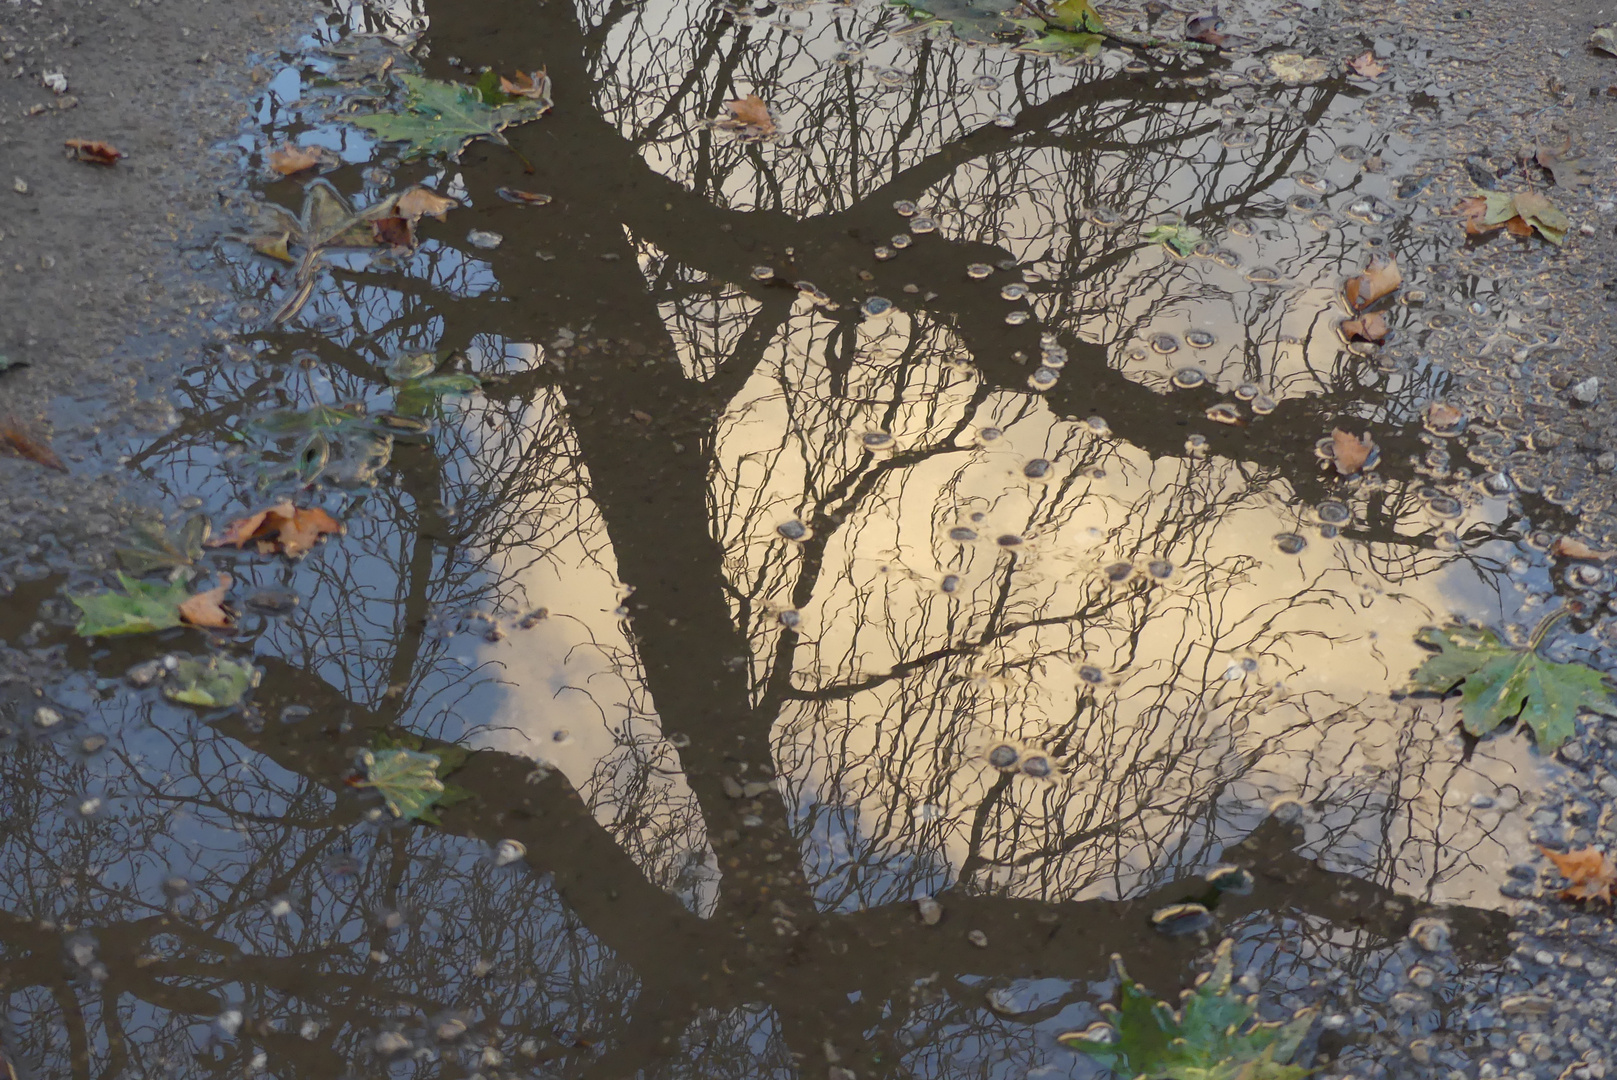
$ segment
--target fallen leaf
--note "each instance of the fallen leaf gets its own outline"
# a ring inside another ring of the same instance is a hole
[[[320,154],[309,148],[295,146],[289,142],[282,147],[270,152],[266,160],[272,170],[284,176],[288,176],[318,166],[322,160]]]
[[[273,506],[232,522],[217,540],[210,541],[210,547],[231,546],[241,548],[252,542],[261,554],[280,552],[293,559],[304,555],[324,534],[342,534],[343,526],[322,508],[298,508],[288,499]]]
[[[1575,189],[1588,185],[1598,179],[1599,174],[1584,157],[1564,157],[1548,148],[1539,148],[1535,155],[1536,162],[1550,174],[1552,180],[1558,188]]]
[[[1281,81],[1290,85],[1299,85],[1319,82],[1329,75],[1329,64],[1321,57],[1307,57],[1294,53],[1275,54],[1268,58],[1268,67],[1272,74]]]
[[[183,621],[191,625],[207,628],[228,628],[234,624],[234,616],[223,607],[223,601],[231,586],[233,580],[229,574],[221,574],[219,584],[214,588],[193,595],[178,605],[178,612]]]
[[[443,396],[470,394],[481,389],[481,382],[476,376],[457,372],[436,373],[440,358],[432,353],[402,354],[389,364],[386,370],[390,382],[394,388],[394,414],[405,417],[424,417]]]
[[[403,156],[409,158],[441,153],[454,162],[469,143],[481,138],[509,146],[503,132],[506,128],[537,119],[551,108],[550,83],[541,70],[538,80],[529,79],[530,86],[511,84],[527,91],[515,101],[490,106],[474,88],[403,73],[398,76],[405,88],[406,98],[401,113],[375,113],[348,118],[351,122],[372,131],[382,141],[408,143]]]
[[[247,243],[254,251],[272,258],[289,263],[296,262],[289,249],[291,234],[284,231],[278,234],[256,236],[248,239]]]
[[[354,786],[375,788],[382,797],[389,810],[400,819],[436,821],[430,807],[444,794],[445,786],[438,774],[441,763],[439,756],[406,749],[398,748],[364,752],[359,759],[367,774]]]
[[[1441,402],[1433,402],[1428,407],[1426,414],[1426,422],[1428,427],[1439,433],[1451,433],[1464,420],[1464,414],[1461,409]]]
[[[396,249],[408,249],[414,247],[414,231],[409,220],[401,216],[396,215],[375,220],[371,224],[376,241],[379,245]]]
[[[550,82],[544,68],[531,73],[518,72],[513,79],[499,78],[499,89],[505,94],[510,96],[545,102],[548,108],[550,100]]]
[[[1374,80],[1387,72],[1388,67],[1376,58],[1374,52],[1368,50],[1358,56],[1346,62],[1347,69],[1363,78]]]
[[[161,631],[181,625],[180,607],[191,595],[182,575],[158,583],[144,582],[120,572],[116,575],[123,592],[105,591],[88,594],[69,594],[68,598],[82,613],[74,631],[85,638]]]
[[[1187,18],[1184,35],[1187,40],[1199,41],[1216,47],[1224,45],[1229,37],[1221,32],[1223,21],[1215,7],[1208,13]]]
[[[1569,886],[1559,894],[1562,899],[1570,901],[1604,900],[1609,905],[1612,901],[1612,886],[1617,883],[1617,867],[1607,855],[1592,848],[1587,848],[1561,853],[1540,846],[1540,851],[1554,863],[1559,873],[1568,880]]]
[[[1504,228],[1515,236],[1529,237],[1535,229],[1548,241],[1560,245],[1571,222],[1546,197],[1532,192],[1479,191],[1477,195],[1463,199],[1458,206],[1467,235],[1482,235]]]
[[[162,523],[136,525],[130,543],[114,550],[118,559],[130,573],[138,575],[158,570],[172,571],[191,567],[200,559],[210,526],[205,515],[197,514],[192,516],[172,535]]]
[[[1617,32],[1611,27],[1602,27],[1596,29],[1589,38],[1589,44],[1595,48],[1610,55],[1617,55]]]
[[[1338,472],[1343,475],[1352,475],[1361,471],[1371,459],[1376,447],[1373,438],[1367,433],[1360,437],[1338,428],[1332,430],[1333,461]]]
[[[525,191],[508,187],[501,187],[496,190],[496,195],[509,202],[525,205],[544,205],[554,201],[550,195]]]
[[[727,130],[741,131],[753,137],[762,138],[774,134],[777,128],[766,103],[754,93],[727,102],[724,107],[731,113],[729,118],[716,121],[714,126]]]
[[[45,441],[26,432],[12,423],[0,421],[0,452],[27,460],[58,471],[67,472],[66,466]]]
[[[1379,299],[1395,291],[1402,283],[1402,275],[1394,259],[1380,254],[1372,258],[1364,271],[1347,281],[1344,288],[1345,297],[1351,311],[1361,311]]]
[[[204,708],[225,708],[239,704],[249,689],[258,683],[260,673],[251,662],[226,656],[211,656],[204,660],[188,657],[178,658],[163,686],[163,695],[171,700]]]
[[[1612,558],[1617,552],[1596,549],[1576,539],[1564,536],[1556,539],[1549,552],[1554,556],[1575,559],[1602,561]]]
[[[1574,718],[1581,708],[1611,716],[1617,713],[1603,674],[1581,663],[1554,663],[1540,658],[1532,647],[1517,650],[1503,643],[1491,631],[1459,627],[1445,630],[1429,628],[1420,632],[1417,641],[1438,651],[1413,674],[1414,689],[1446,694],[1462,683],[1461,716],[1466,732],[1483,737],[1507,720],[1518,717],[1530,728],[1540,749],[1551,752],[1576,733]]]
[[[1057,0],[1050,8],[1050,24],[1068,31],[1085,32],[1096,34],[1104,32],[1105,26],[1099,14],[1095,9],[1091,0]]]
[[[1360,340],[1376,343],[1384,341],[1390,331],[1385,316],[1379,312],[1371,312],[1360,317],[1342,322],[1339,328],[1342,335],[1346,341]]]
[[[1189,256],[1204,238],[1201,231],[1192,226],[1180,224],[1158,224],[1142,232],[1142,238],[1149,242],[1160,242],[1169,247],[1181,257]]]
[[[1570,225],[1569,219],[1544,196],[1535,192],[1519,192],[1514,197],[1514,205],[1519,216],[1547,240],[1557,245],[1561,244]]]
[[[445,220],[448,211],[460,205],[457,199],[441,195],[427,188],[417,185],[407,190],[400,195],[394,207],[398,215],[404,218],[413,225],[424,216],[430,216],[440,221]]]
[[[73,150],[77,160],[109,166],[128,155],[105,142],[73,138],[63,140],[66,147]]]

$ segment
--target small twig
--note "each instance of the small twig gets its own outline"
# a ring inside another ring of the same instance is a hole
[[[1164,39],[1148,36],[1140,36],[1117,30],[1108,27],[1100,31],[1100,35],[1125,44],[1143,48],[1158,48],[1181,49],[1206,52],[1217,52],[1217,46],[1202,42],[1197,42],[1179,39]]]

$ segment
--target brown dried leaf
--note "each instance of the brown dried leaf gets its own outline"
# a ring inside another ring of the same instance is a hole
[[[209,542],[210,547],[229,546],[240,548],[250,542],[255,543],[260,553],[267,554],[279,551],[294,559],[307,552],[325,534],[342,534],[343,525],[321,508],[296,508],[289,499],[275,505],[232,522],[217,539]]]
[[[43,439],[37,438],[10,421],[0,421],[0,453],[25,459],[58,471],[67,472],[66,466]]]
[[[1440,402],[1433,402],[1427,408],[1427,422],[1429,426],[1440,431],[1456,427],[1463,420],[1464,414],[1459,408]]]
[[[317,166],[322,162],[321,155],[314,149],[296,146],[289,142],[281,148],[271,151],[267,158],[267,163],[272,170],[284,176],[289,176]]]
[[[546,205],[553,201],[552,196],[508,187],[496,188],[496,194],[504,200],[522,205]]]
[[[1576,539],[1564,536],[1558,538],[1551,547],[1550,552],[1553,556],[1574,559],[1601,561],[1612,558],[1617,552],[1607,550],[1595,549]]]
[[[1488,208],[1487,200],[1481,196],[1463,198],[1457,206],[1462,215],[1462,221],[1467,235],[1482,235],[1503,227],[1504,222],[1488,223],[1486,219]]]
[[[230,588],[233,580],[229,574],[221,574],[219,584],[214,588],[194,595],[178,605],[179,616],[188,624],[206,628],[228,628],[234,624],[234,616],[223,607],[223,599]]]
[[[511,97],[519,97],[535,100],[549,100],[549,81],[545,69],[540,69],[531,73],[518,72],[513,79],[500,78],[500,90]]]
[[[728,101],[724,105],[731,114],[729,118],[718,122],[717,126],[733,130],[746,130],[761,137],[773,134],[776,130],[776,124],[766,103],[756,94],[749,94],[744,97]]]
[[[1349,307],[1354,311],[1361,311],[1377,300],[1393,292],[1401,285],[1403,278],[1395,260],[1386,256],[1378,255],[1373,257],[1363,272],[1347,281],[1343,291]]]
[[[424,216],[430,216],[443,222],[448,211],[460,205],[457,199],[441,195],[418,185],[407,190],[400,195],[394,207],[396,213],[413,225]]]
[[[1540,851],[1554,863],[1559,873],[1568,880],[1570,886],[1559,893],[1562,899],[1574,901],[1602,900],[1609,904],[1612,900],[1612,886],[1617,883],[1617,866],[1604,854],[1590,847],[1560,854],[1540,846]]]
[[[1334,464],[1341,475],[1352,475],[1361,471],[1375,449],[1375,444],[1371,436],[1367,433],[1360,437],[1338,428],[1332,430]]]
[[[1377,59],[1372,51],[1367,51],[1345,63],[1347,67],[1351,72],[1365,78],[1373,80],[1388,72],[1387,66]]]
[[[1361,340],[1376,343],[1384,341],[1389,332],[1385,316],[1378,312],[1372,312],[1355,319],[1347,320],[1340,324],[1340,331],[1346,341]]]
[[[378,244],[397,249],[407,249],[414,246],[414,231],[410,220],[398,215],[394,215],[377,219],[371,222],[372,231]]]
[[[1557,187],[1572,189],[1587,185],[1598,178],[1598,172],[1590,166],[1587,159],[1582,157],[1564,157],[1559,153],[1546,148],[1539,148],[1535,155],[1537,163],[1548,172]]]
[[[296,261],[289,251],[290,231],[284,231],[280,233],[251,237],[247,242],[252,249],[261,254],[289,263]]]
[[[108,166],[114,165],[117,161],[128,155],[105,142],[73,138],[63,140],[66,147],[73,150],[77,160]]]

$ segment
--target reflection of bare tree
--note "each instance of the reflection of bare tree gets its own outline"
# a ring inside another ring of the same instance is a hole
[[[1411,371],[1381,394],[1376,359],[1337,348],[1325,312],[1352,234],[1291,207],[1297,169],[1329,171],[1332,89],[1219,94],[1180,79],[1143,96],[1132,77],[896,35],[892,12],[783,10],[772,23],[725,12],[490,4],[433,24],[429,74],[449,76],[448,56],[505,70],[545,62],[558,88],[556,113],[517,135],[541,176],[482,146],[453,179],[506,238],[493,252],[431,239],[401,267],[354,258],[322,281],[297,323],[258,342],[294,363],[237,365],[196,380],[187,419],[135,458],[154,479],[228,507],[259,497],[217,446],[260,407],[389,400],[381,369],[394,353],[443,347],[486,379],[483,396],[445,407],[430,437],[397,441],[388,473],[341,496],[351,534],[295,569],[243,564],[255,587],[279,582],[305,598],[298,616],[248,626],[269,672],[250,716],[206,726],[130,694],[96,705],[114,743],[85,757],[60,741],[8,756],[6,976],[18,1014],[62,1018],[30,1029],[17,1052],[62,1074],[253,1069],[319,1077],[397,1049],[392,1068],[567,1076],[813,1074],[831,1052],[863,1076],[993,1074],[1046,1061],[1051,1033],[1092,1016],[1087,988],[1115,947],[1162,990],[1183,978],[1185,951],[1143,929],[1150,906],[1186,898],[1198,871],[1240,840],[1263,886],[1219,915],[1281,982],[1341,964],[1397,965],[1409,920],[1486,855],[1492,820],[1429,796],[1434,777],[1462,772],[1430,714],[1363,691],[1392,665],[1350,622],[1370,582],[1406,589],[1482,559],[1485,524],[1454,538],[1403,472],[1358,502],[1338,548],[1294,506],[1328,495],[1311,450],[1336,416],[1376,417],[1389,462],[1420,445],[1413,418],[1436,378]],[[538,717],[563,698],[609,735],[586,775],[565,776],[514,752],[481,751],[458,779],[479,795],[436,830],[391,828],[341,789],[348,751],[385,727],[494,744],[491,716],[513,700]],[[513,624],[569,576],[601,582],[596,609],[551,612],[588,678],[524,668]],[[1161,362],[1127,351],[1168,324],[1181,333],[1218,308],[1221,386],[1164,394]],[[1166,210],[1213,228],[1242,215],[1217,257],[1182,265],[1136,243],[1137,225]],[[786,134],[768,146],[730,141],[703,124],[728,96],[766,86]],[[1280,399],[1273,414],[1230,428],[1200,414],[1243,380]],[[996,772],[983,751],[1003,738],[1050,755],[1051,777]],[[1381,667],[1347,693],[1311,670],[1335,647]],[[1300,836],[1261,821],[1270,796],[1318,800]],[[507,209],[494,188],[542,183],[556,207]],[[1057,346],[1068,356],[1054,389],[1034,394],[1027,376]],[[1275,559],[1268,537],[1295,527],[1315,541],[1304,558]],[[281,286],[260,264],[238,263],[242,292],[270,296]],[[496,868],[486,846],[503,837],[526,845],[526,867]],[[986,1009],[983,983],[1033,995],[1023,1010]],[[398,6],[366,28],[411,32],[422,13]],[[923,928],[910,901],[939,895],[946,921]],[[1299,843],[1357,875],[1331,875],[1290,850]],[[196,1026],[233,1008],[247,1017],[240,1032]],[[1423,239],[1399,224],[1386,237],[1413,259]],[[1461,958],[1472,981],[1493,971],[1487,948]],[[1260,251],[1279,282],[1245,280]],[[1491,917],[1461,909],[1456,922],[1480,934]],[[894,213],[907,199],[936,229]],[[77,812],[94,787],[109,810]]]

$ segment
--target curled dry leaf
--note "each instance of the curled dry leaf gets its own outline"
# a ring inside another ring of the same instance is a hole
[[[1529,237],[1535,229],[1548,241],[1560,245],[1571,222],[1546,197],[1532,192],[1517,192],[1481,191],[1476,195],[1462,200],[1458,205],[1466,233],[1473,236],[1486,234],[1502,228],[1519,237]]]
[[[232,584],[232,577],[228,574],[221,574],[219,584],[214,588],[193,595],[178,605],[179,616],[188,624],[205,628],[228,628],[234,624],[234,616],[223,607],[223,601]]]
[[[441,221],[445,220],[447,212],[459,205],[459,201],[451,197],[441,195],[429,189],[418,185],[407,190],[400,195],[394,207],[398,215],[415,224],[422,216],[430,216]]]
[[[1550,552],[1553,556],[1573,559],[1602,561],[1612,558],[1617,552],[1606,550],[1596,549],[1574,538],[1562,536],[1558,538],[1551,547]]]
[[[1361,311],[1377,300],[1395,291],[1402,283],[1402,274],[1393,258],[1378,255],[1372,258],[1364,271],[1346,282],[1344,292],[1347,303],[1354,312]]]
[[[318,166],[322,160],[321,155],[312,148],[298,147],[289,142],[280,148],[270,152],[267,158],[267,163],[272,170],[284,176],[289,176]]]
[[[1384,341],[1389,332],[1385,316],[1378,312],[1370,312],[1358,318],[1343,321],[1340,325],[1340,331],[1344,339],[1348,341],[1360,340],[1376,343]]]
[[[546,205],[554,200],[551,195],[532,192],[506,187],[496,188],[496,194],[503,200],[521,205]]]
[[[1540,851],[1554,863],[1559,873],[1568,880],[1569,886],[1560,893],[1562,899],[1570,901],[1604,900],[1609,906],[1612,900],[1612,885],[1617,882],[1617,866],[1603,853],[1589,847],[1561,854],[1540,846]]]
[[[24,459],[61,472],[69,471],[45,440],[31,435],[13,422],[0,420],[0,453]]]
[[[1362,436],[1357,436],[1336,427],[1332,432],[1333,461],[1338,472],[1345,476],[1361,472],[1375,450],[1375,443],[1371,436],[1367,433]]]
[[[210,547],[229,546],[240,548],[253,542],[261,554],[279,552],[293,558],[303,555],[325,534],[342,534],[343,525],[321,508],[298,508],[288,499],[273,506],[232,522],[219,538],[208,543]]]
[[[1436,431],[1445,433],[1459,426],[1464,417],[1463,411],[1456,407],[1440,402],[1433,402],[1428,407],[1426,415],[1427,425]]]
[[[750,94],[743,97],[725,102],[725,107],[730,113],[730,117],[716,121],[714,126],[727,130],[739,131],[754,137],[765,137],[776,133],[776,124],[766,103],[756,94]]]
[[[500,89],[507,96],[549,102],[550,83],[545,68],[530,73],[518,72],[511,80],[502,76],[499,81]]]
[[[1361,77],[1373,80],[1378,78],[1388,70],[1387,66],[1378,60],[1373,52],[1368,50],[1358,56],[1346,62],[1347,68],[1353,73]]]
[[[72,150],[76,159],[85,162],[109,166],[128,155],[105,142],[73,138],[64,140],[64,146]]]

